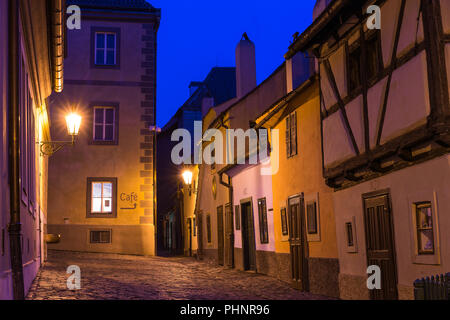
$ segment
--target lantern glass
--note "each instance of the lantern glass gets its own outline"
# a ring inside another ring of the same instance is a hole
[[[192,183],[193,173],[191,171],[187,170],[185,171],[184,171],[182,175],[183,177],[183,179],[186,185],[191,185]]]
[[[66,116],[66,121],[68,133],[71,136],[76,136],[78,135],[81,123],[82,117],[74,113],[72,113]]]

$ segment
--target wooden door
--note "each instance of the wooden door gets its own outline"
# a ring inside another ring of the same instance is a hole
[[[241,204],[242,234],[243,258],[244,266],[244,270],[251,270],[256,271],[256,251],[255,236],[253,215],[251,202]]]
[[[371,299],[376,300],[394,300],[398,298],[394,240],[394,232],[392,215],[389,202],[389,193],[372,196],[364,196],[364,212],[367,260],[368,266],[379,266],[381,271],[381,289],[369,290]]]
[[[233,215],[232,208],[230,204],[228,204],[225,208],[225,262],[228,267],[232,268],[234,265],[234,234]]]
[[[304,206],[304,202],[303,197],[300,196],[289,199],[289,230],[290,237],[289,241],[290,245],[291,265],[291,269],[292,283],[293,287],[302,291],[309,291],[308,268],[308,252],[305,229]]]
[[[218,264],[223,266],[224,264],[224,234],[223,213],[223,206],[219,206],[218,208],[217,206],[217,221],[218,251]]]

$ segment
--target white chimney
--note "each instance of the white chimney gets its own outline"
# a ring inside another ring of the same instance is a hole
[[[241,98],[244,96],[256,87],[256,68],[255,47],[254,43],[249,39],[246,33],[244,33],[236,49],[236,81],[237,99]]]

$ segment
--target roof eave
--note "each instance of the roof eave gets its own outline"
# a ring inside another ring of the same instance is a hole
[[[301,51],[303,52],[309,49],[314,45],[315,41],[320,33],[328,26],[343,8],[350,4],[351,4],[352,0],[335,0],[328,5],[328,6],[316,20],[298,37],[296,41],[289,46],[289,50],[285,55],[285,59],[289,59],[293,57],[297,52]]]

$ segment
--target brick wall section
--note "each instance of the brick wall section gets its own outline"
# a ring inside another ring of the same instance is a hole
[[[141,168],[140,175],[140,195],[139,199],[140,215],[140,224],[153,224],[153,151],[154,133],[149,130],[149,127],[155,125],[155,89],[154,82],[157,80],[154,78],[155,72],[155,32],[153,24],[143,24],[142,49],[142,61],[141,65],[142,69],[141,81],[149,84],[148,87],[142,87],[141,92],[142,96],[140,124],[141,128],[140,135],[140,162],[139,167]]]

